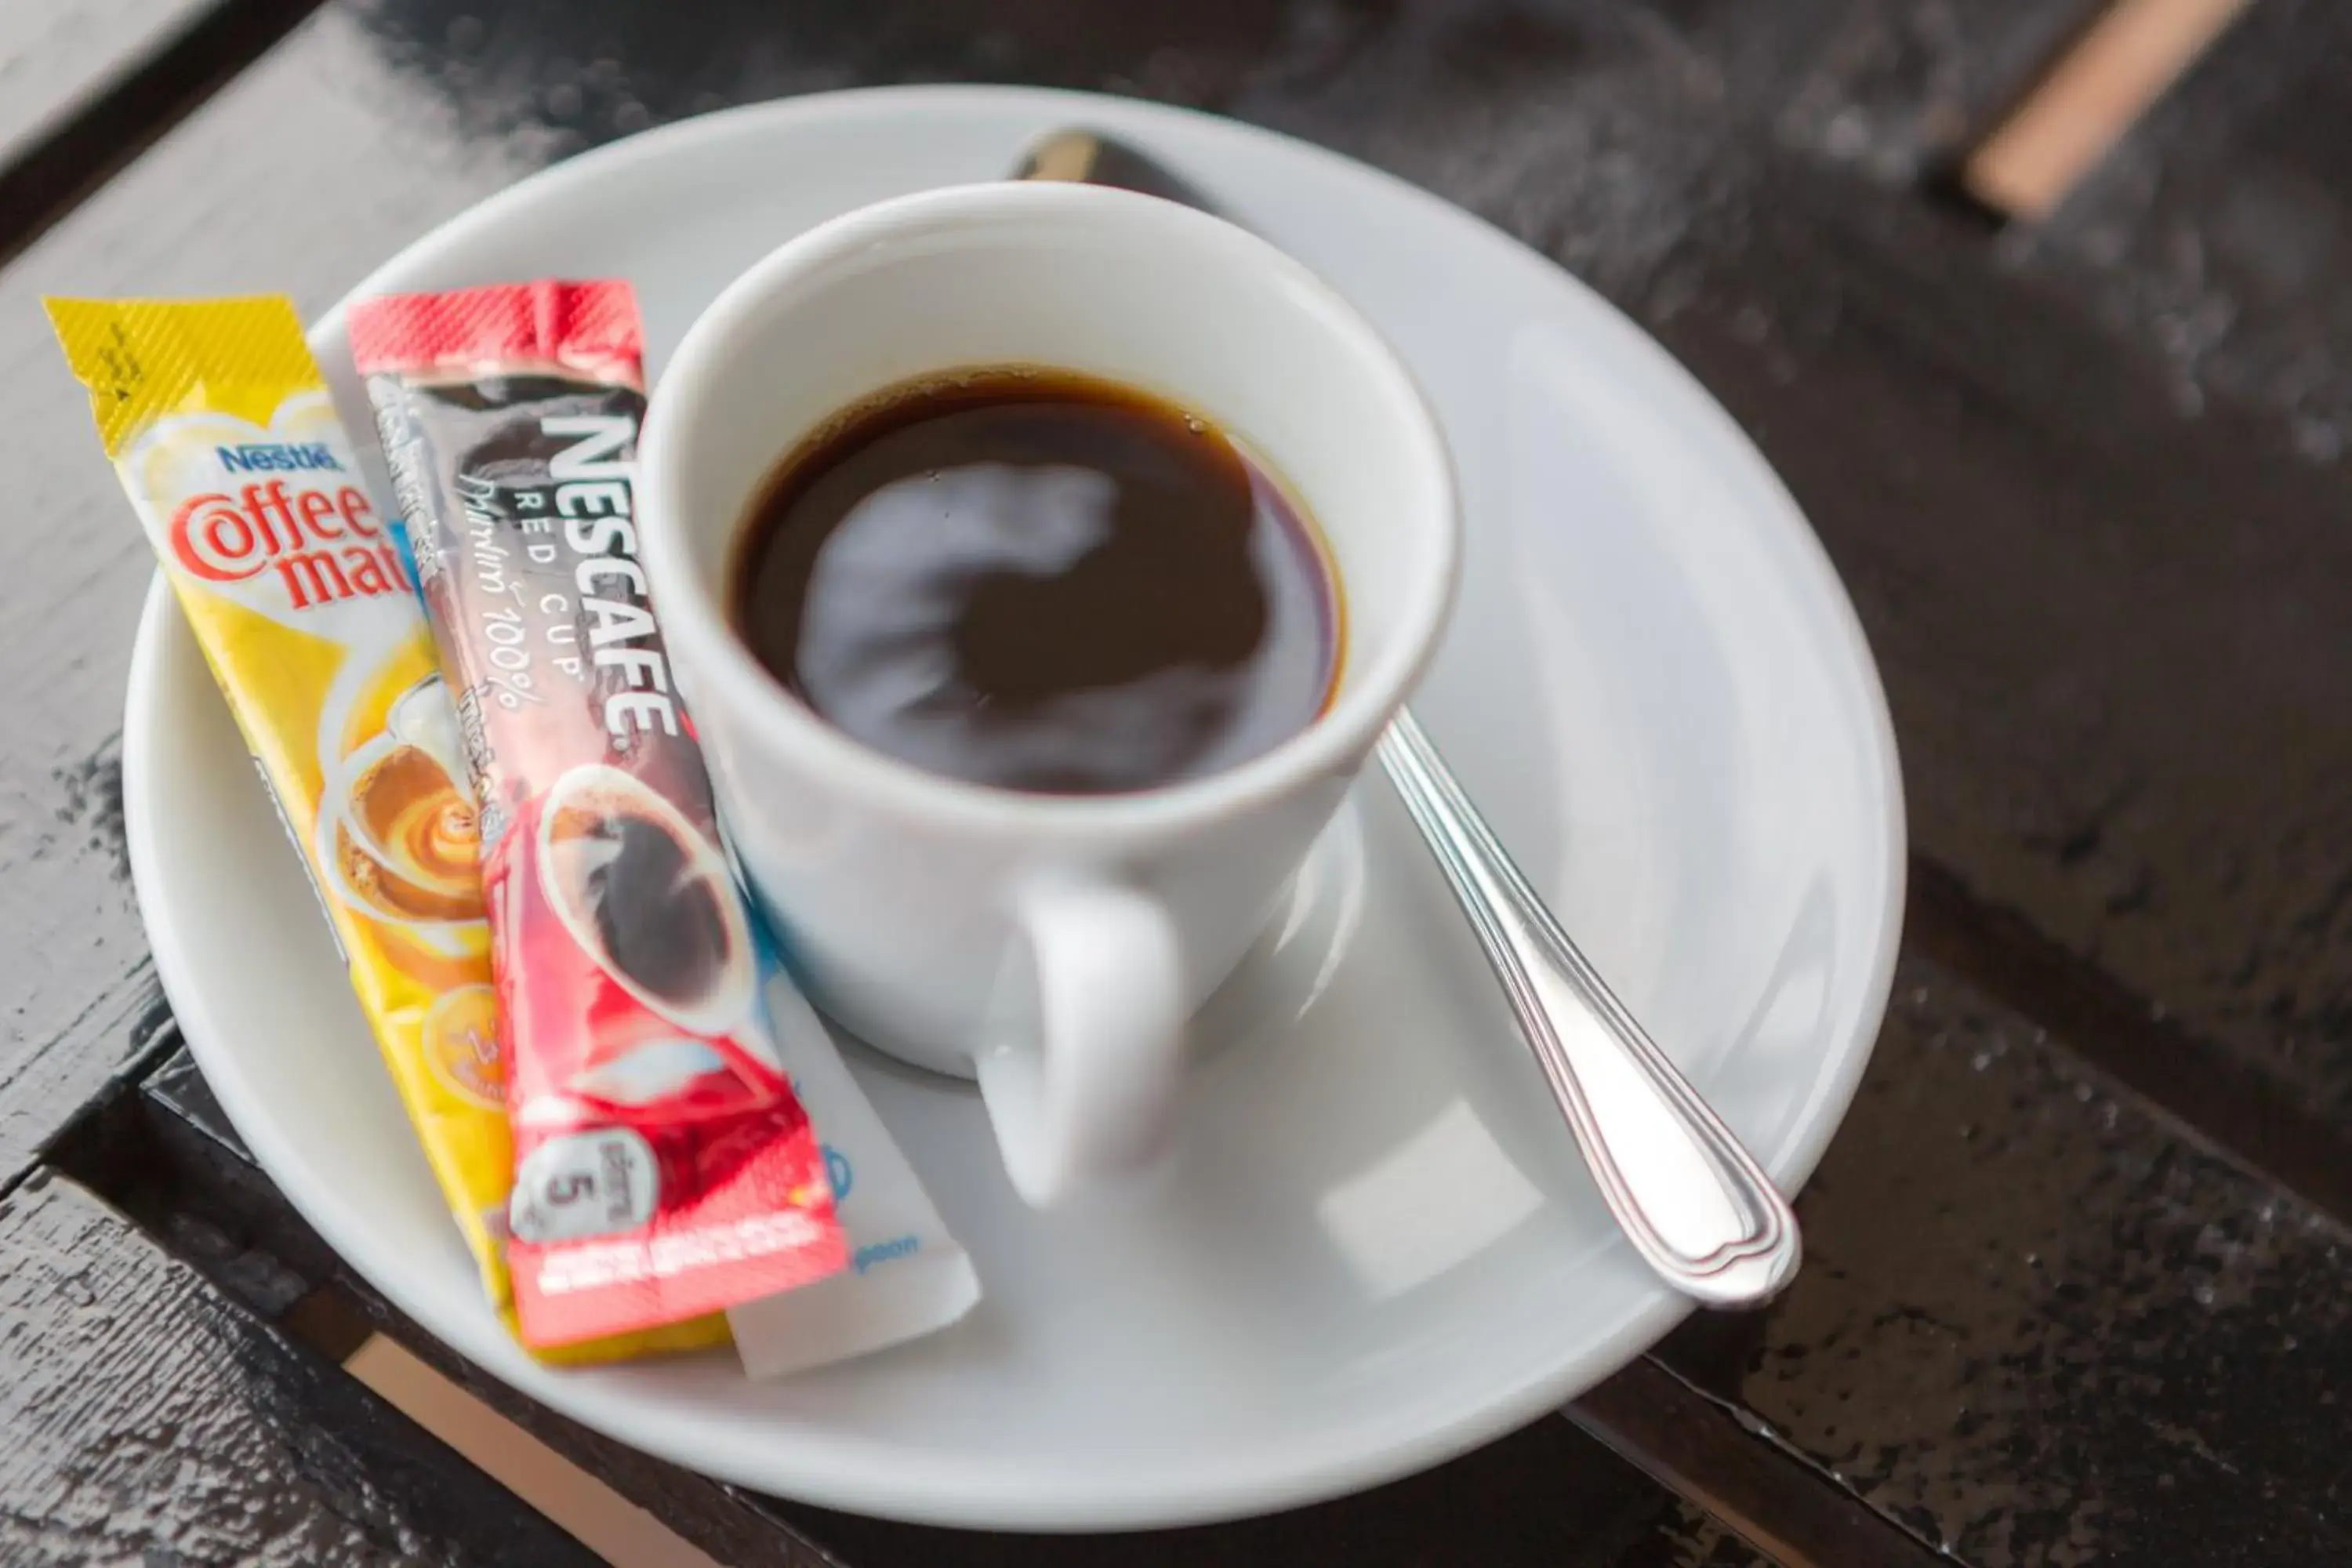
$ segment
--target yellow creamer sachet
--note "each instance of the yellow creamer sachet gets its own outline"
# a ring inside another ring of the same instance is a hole
[[[396,527],[373,501],[289,300],[259,297],[194,301],[47,300],[47,310],[73,371],[89,389],[100,437],[310,872],[401,1099],[494,1305],[515,1326],[502,1239],[513,1170],[473,801],[453,709]],[[575,1363],[726,1342],[725,1319],[712,1317],[572,1345],[542,1359]]]

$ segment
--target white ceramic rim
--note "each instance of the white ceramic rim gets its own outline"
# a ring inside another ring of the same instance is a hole
[[[1458,581],[1461,530],[1453,465],[1435,416],[1413,377],[1371,323],[1311,270],[1260,238],[1218,217],[1156,197],[1086,184],[1003,182],[933,189],[877,202],[822,223],[780,246],[736,279],[689,327],[652,398],[638,450],[640,554],[662,606],[664,633],[701,679],[725,684],[727,699],[830,774],[842,791],[969,832],[1129,847],[1263,804],[1316,775],[1346,771],[1361,759],[1434,657]],[[1366,382],[1391,410],[1382,443],[1422,489],[1404,508],[1431,521],[1411,543],[1423,556],[1401,571],[1403,606],[1393,634],[1368,665],[1348,664],[1336,702],[1311,724],[1260,756],[1201,778],[1141,792],[1085,796],[1048,795],[993,788],[925,771],[847,737],[792,697],[744,647],[669,519],[686,508],[679,492],[691,426],[708,405],[705,377],[773,298],[904,233],[935,237],[1011,211],[1128,228],[1155,228],[1169,242],[1267,272],[1360,363]]]
[[[1017,1490],[954,1459],[901,1456],[893,1464],[814,1438],[779,1446],[770,1437],[762,1465],[743,1458],[742,1434],[643,1405],[629,1410],[631,1446],[730,1482],[793,1494],[811,1502],[904,1521],[968,1528],[1076,1531],[1160,1528],[1244,1517],[1349,1493],[1426,1468],[1553,1412],[1648,1348],[1694,1309],[1663,1286],[1645,1306],[1512,1394],[1402,1440],[1318,1447],[1281,1468],[1210,1459],[1147,1489],[1095,1491],[1076,1500],[1048,1484]],[[1864,710],[1881,809],[1884,885],[1862,1006],[1851,1034],[1829,1043],[1814,1094],[1789,1140],[1758,1156],[1786,1191],[1811,1174],[1857,1089],[1892,991],[1906,889],[1907,837],[1895,738],[1877,668],[1843,584],[1792,496],[1727,413],[1675,359],[1578,279],[1503,235],[1524,266],[1591,302],[1590,326],[1677,389],[1697,437],[1715,440],[1780,522],[1791,567],[1806,576],[1845,647]],[[341,347],[345,305],[504,225],[516,206],[706,142],[726,143],[754,123],[814,120],[844,136],[931,104],[1020,102],[1065,121],[1146,122],[1274,140],[1336,182],[1383,190],[1435,223],[1480,222],[1436,195],[1334,152],[1195,111],[1057,89],[953,86],[865,89],[742,106],[645,132],[531,175],[433,229],[368,276],[310,329],[314,351]],[[148,927],[157,972],[210,1088],[259,1163],[271,1173],[298,1165],[244,1065],[175,927]],[[151,887],[167,814],[147,780],[146,747],[158,724],[165,648],[178,606],[159,571],[143,610],[128,681],[124,751],[126,829],[135,889]],[[530,1397],[600,1430],[613,1432],[609,1399],[521,1355],[488,1312],[448,1324],[408,1274],[362,1270],[389,1301],[469,1359]],[[288,1188],[288,1200],[347,1260],[366,1255],[364,1209],[344,1194]]]

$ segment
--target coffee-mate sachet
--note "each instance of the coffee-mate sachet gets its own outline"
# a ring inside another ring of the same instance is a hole
[[[205,301],[48,300],[48,312],[75,374],[89,387],[99,432],[313,880],[400,1097],[492,1300],[511,1330],[515,1323],[504,1245],[513,1165],[472,791],[433,643],[394,527],[369,493],[290,301],[279,296]],[[725,1342],[727,1321],[717,1314],[533,1352],[551,1361],[589,1362]]]

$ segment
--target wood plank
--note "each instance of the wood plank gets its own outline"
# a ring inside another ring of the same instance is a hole
[[[1238,1523],[1109,1539],[951,1531],[896,1525],[797,1508],[791,1512],[850,1563],[893,1568],[1242,1568],[1271,1563],[1330,1564],[1335,1568],[1415,1568],[1431,1563],[1472,1562],[1485,1568],[1765,1568],[1772,1563],[1701,1511],[1654,1484],[1568,1423],[1554,1417],[1431,1471],[1356,1497]]]
[[[1309,123],[1473,171],[1488,122],[1499,129],[1540,101],[1569,152],[1644,158],[1670,148],[1699,178],[1713,120],[1727,114],[1798,149],[1862,171],[1876,183],[1906,184],[1949,155],[2103,0],[1780,0],[1768,7],[1705,0],[1424,0],[1413,5],[1146,0],[1082,10],[933,0],[708,16],[691,38],[639,6],[483,5],[477,0],[338,0],[339,8],[362,17],[415,85],[454,107],[470,130],[567,153],[688,113],[783,93],[892,81],[1019,81],[1117,92],[1207,108],[1280,127]],[[1623,186],[1624,165],[1605,163],[1583,174],[1634,206],[1650,199]],[[1625,132],[1652,147],[1619,145]]]
[[[1877,190],[1928,159],[1978,51],[1896,5],[1791,5],[1785,35],[1749,7],[1444,5],[1327,13],[1315,6],[1133,6],[1110,24],[992,32],[960,7],[885,6],[729,22],[690,37],[638,11],[406,4],[329,13],[0,276],[0,370],[13,372],[0,440],[59,542],[0,591],[0,611],[48,649],[24,677],[26,739],[0,762],[0,926],[20,935],[7,972],[26,1008],[0,1050],[0,1172],[133,1048],[100,1019],[141,1016],[139,945],[107,816],[106,742],[145,554],[100,468],[50,460],[88,440],[29,305],[39,279],[86,288],[290,284],[315,307],[398,240],[545,153],[715,100],[853,80],[982,74],[1130,88],[1226,109],[1370,156],[1481,210],[1585,274],[1664,336],[1754,429],[1817,519],[1863,605],[1897,703],[1920,844],[1959,886],[2174,1007],[2188,1045],[2212,1039],[2317,1106],[2336,1105],[2344,1062],[2281,1035],[2263,986],[2292,984],[2285,1026],[2325,1025],[2343,957],[2326,879],[2345,844],[2342,746],[2313,717],[2343,710],[2341,485],[2297,462],[2281,432],[2211,399],[2195,419],[2179,411],[2173,372],[2086,324],[2082,299]],[[1905,1298],[1872,1258],[1917,1263],[1937,1199],[1915,1188],[1899,1231],[1825,1217],[1850,1256],[1816,1260],[1865,1283],[1818,1310],[1854,1328],[1822,1344],[1790,1328],[1783,1379],[1678,1344],[1675,1365],[1927,1539],[1958,1538],[1988,1561],[2063,1561],[2087,1540],[2161,1544],[2168,1504],[2104,1497],[2087,1521],[2042,1488],[2035,1466],[2074,1482],[2113,1451],[2152,1489],[2151,1442],[2116,1426],[2140,1392],[2078,1321],[1983,1375],[2005,1421],[1975,1428],[1930,1372],[2032,1321],[2123,1292],[2137,1311],[2100,1327],[2148,1333],[2167,1373],[2216,1399],[2177,1428],[2233,1465],[2267,1461],[2273,1417],[2171,1358],[2248,1353],[2266,1400],[2325,1392],[2332,1328],[2275,1357],[2256,1334],[2290,1331],[2257,1312],[2215,1321],[2158,1300],[2164,1279],[2116,1247],[2074,1246],[2081,1273],[1958,1302],[1988,1311],[1908,1361],[1885,1347],[1934,1302]],[[2134,1137],[2064,1209],[2064,1228],[2126,1239],[2185,1211],[2221,1225],[2263,1190],[2117,1100]],[[2232,1289],[2301,1310],[2326,1258],[2262,1237]],[[2184,1476],[2259,1546],[2249,1492],[2180,1442]],[[1999,1223],[2047,1233],[2069,1146],[2026,1141],[2052,1171]],[[1868,1329],[1871,1376],[1809,1394],[1796,1363],[1827,1370]],[[2001,1199],[2002,1174],[1957,1161],[1921,1169]],[[2037,1078],[1990,1113],[2043,1129]],[[2031,31],[2025,6],[1969,6],[1969,25]],[[2187,1194],[2123,1179],[2134,1163],[2186,1173]],[[2040,1433],[2017,1409],[2051,1398],[2067,1421]],[[1857,1113],[1853,1141],[1902,1103],[1880,1094]],[[1873,1411],[1867,1429],[1836,1422],[1837,1394]],[[2257,981],[2232,982],[2252,944]]]
[[[2253,6],[2039,229],[2003,239],[2004,259],[2147,359],[2171,404],[2170,428],[2192,437],[2221,410],[2248,409],[2261,440],[2305,475],[2341,531],[2352,436],[2352,9],[2323,0],[2266,0]],[[2079,907],[2047,923],[2183,1024],[2222,1040],[2341,1119],[2352,1102],[2352,819],[2320,804],[2346,800],[2341,693],[2302,686],[2302,671],[2342,664],[2341,577],[2321,576],[2306,594],[2280,595],[2261,658],[2244,658],[2228,640],[2212,647],[2201,682],[2192,656],[2147,671],[2149,690],[2188,673],[2218,695],[2232,684],[2270,713],[2298,701],[2304,722],[2203,731],[2202,700],[2179,717],[2170,746],[2158,743],[2158,714],[2132,715],[2116,751],[2142,752],[2154,792],[2122,813],[2130,837],[2105,837],[2081,868],[2124,892],[2145,882],[2158,903],[2106,924]],[[2267,597],[2294,567],[2272,537],[2281,501],[2252,470],[2202,491],[2203,531],[2219,548],[2239,540],[2253,548],[2226,580],[2246,598]],[[2170,790],[2173,755],[2202,744],[2208,755],[2196,801]],[[2157,831],[2176,842],[2158,857],[2145,857],[2130,840]],[[2210,549],[2179,563],[2184,577],[2206,571]],[[2290,537],[2307,524],[2283,519]]]
[[[571,1534],[596,1556],[620,1568],[721,1568],[720,1564],[654,1516],[474,1397],[387,1335],[371,1333],[342,1363],[345,1371],[439,1438],[491,1479]]]
[[[282,1325],[332,1361],[341,1363],[375,1333],[391,1334],[454,1382],[722,1563],[773,1563],[781,1568],[834,1568],[826,1552],[751,1499],[593,1433],[499,1384],[423,1332],[357,1280],[252,1162],[184,1050],[136,1089],[118,1089],[86,1111],[52,1148],[58,1165],[103,1194],[167,1249],[252,1313]]]
[[[1809,1261],[1790,1293],[1762,1317],[1694,1320],[1659,1352],[1661,1362],[1937,1548],[1982,1568],[2076,1562],[2252,1564],[2352,1562],[2352,1481],[2340,1460],[2343,1415],[2352,1397],[2352,1231],[2174,1132],[2027,1021],[1935,965],[1911,960],[1853,1113],[1800,1203]]]
[[[1756,1430],[1742,1410],[1708,1397],[1653,1356],[1643,1356],[1569,1405],[1566,1416],[1642,1470],[1728,1524],[1743,1539],[1790,1568],[1928,1568],[1952,1560],[1873,1507],[1863,1507],[1834,1478],[1794,1458]]]
[[[252,1165],[184,1054],[80,1129],[59,1152],[70,1168],[117,1199],[140,1223],[255,1310],[276,1317],[319,1311],[322,1293],[399,1338],[436,1368],[722,1562],[764,1559],[949,1568],[1100,1562],[1110,1550],[1101,1540],[928,1529],[858,1518],[726,1489],[587,1432],[488,1380],[394,1314],[348,1272]],[[1655,1484],[1568,1423],[1550,1419],[1430,1473],[1353,1499],[1254,1521],[1120,1539],[1113,1559],[1123,1566],[1344,1561],[1355,1568],[1399,1568],[1436,1560],[1471,1538],[1484,1564],[1700,1565],[1745,1568],[1769,1561],[1704,1511]],[[331,1326],[320,1336],[338,1352],[358,1336],[350,1326]],[[1790,1556],[1790,1563],[1841,1563],[1835,1555]]]
[[[1933,210],[1862,207],[1844,181],[1785,164],[1762,172],[1738,231],[1690,236],[1669,312],[1639,284],[1623,294],[1748,426],[1804,505],[1855,595],[1895,707],[1916,849],[1979,902],[2013,912],[2086,964],[2106,971],[2182,1043],[2264,1079],[2310,1114],[2352,1129],[2352,622],[2338,612],[2352,586],[2344,476],[2299,461],[2273,420],[2217,400],[2186,417],[2162,365],[2126,352],[2073,300],[2034,279],[2012,278]]]
[[[86,397],[68,377],[37,304],[43,291],[197,293],[286,288],[316,311],[400,242],[513,178],[516,166],[499,148],[469,145],[426,103],[402,120],[387,66],[355,23],[331,15],[318,21],[0,272],[0,463],[12,477],[14,515],[27,521],[19,569],[0,579],[0,620],[9,626],[17,717],[0,758],[0,928],[11,938],[0,968],[13,1011],[0,1046],[0,1184],[25,1165],[35,1147],[137,1053],[159,1001],[131,891],[121,815],[119,725],[131,638],[152,558],[90,432]]]
[[[1960,176],[1967,189],[1979,199],[2011,216],[2036,219],[2045,216],[2242,12],[2250,0],[2111,0],[2105,11],[2053,64],[2015,108],[1968,156]]]
[[[2262,1173],[2317,1208],[2339,1218],[2352,1215],[2352,1127],[2340,1118],[2317,1113],[2281,1081],[2191,1037],[2105,973],[2084,964],[2012,912],[1988,908],[1967,892],[1945,868],[1914,858],[1905,937],[1912,951],[1981,984],[1990,997],[2031,1017],[2067,1042],[2068,1047],[2173,1120],[2190,1138],[2209,1141],[2258,1164]]]
[[[26,244],[76,201],[267,48],[313,7],[314,0],[21,0],[0,11],[0,261]]]
[[[0,167],[14,163],[100,97],[106,89],[168,43],[211,7],[212,0],[37,0],[0,9]]]
[[[8,1348],[0,1393],[0,1560],[26,1565],[128,1561],[279,1564],[591,1563],[581,1549],[341,1373],[220,1298],[192,1269],[173,1260],[73,1183],[42,1173],[0,1203],[0,1342]]]
[[[1588,31],[1470,90],[1436,62],[1368,47],[1308,92],[1238,99],[1244,110],[1385,164],[1482,213],[1592,281],[1692,365],[1757,437],[1813,518],[1859,603],[1895,700],[1918,849],[1984,904],[2009,910],[2314,1114],[2352,1124],[2352,753],[2344,600],[2352,588],[2343,473],[2309,461],[2352,430],[2352,337],[2343,283],[2352,219],[2327,192],[2352,189],[2352,122],[2338,88],[2352,55],[2352,12],[2292,3],[2256,8],[2158,112],[2160,153],[2129,138],[2114,161],[2126,192],[2075,242],[2084,256],[2132,246],[2119,267],[2036,265],[2042,241],[1989,237],[1928,203],[1874,195],[1872,179],[1916,174],[1934,155],[1901,113],[1872,113],[1873,84],[1891,79],[1905,104],[1935,99],[1936,68],[1854,65],[1906,58],[1892,6],[1855,16],[1856,52],[1790,74],[1761,62],[1754,89],[1715,12],[1674,38],[1682,69]],[[2208,79],[2231,76],[2252,167],[2196,147]],[[2302,388],[2294,424],[2235,402],[2233,387]],[[2175,163],[2206,196],[2201,223],[2166,215]],[[2291,296],[2249,334],[2227,327],[2280,289]],[[2230,244],[2226,216],[2252,201],[2262,223]]]
[[[2265,411],[2306,462],[2336,471],[2352,447],[2352,313],[2345,308],[2347,264],[2352,264],[2352,102],[2342,89],[2352,74],[2352,11],[2332,0],[2262,0],[2078,186],[2050,223],[2007,244],[2013,264],[2060,287],[2170,371],[2184,405],[2204,399],[2233,400]],[[2290,1025],[2306,1020],[2309,997],[2288,1014]]]

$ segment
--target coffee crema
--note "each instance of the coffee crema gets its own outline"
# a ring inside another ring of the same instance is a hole
[[[938,376],[889,388],[850,409],[782,461],[747,515],[731,578],[732,620],[762,666],[822,719],[863,743],[923,769],[973,783],[1034,793],[1087,795],[1145,790],[1216,773],[1263,753],[1315,721],[1336,689],[1344,650],[1339,582],[1316,529],[1270,473],[1209,421],[1138,389],[1067,371],[1004,366]]]
[[[405,920],[471,921],[484,918],[478,864],[480,847],[476,806],[435,758],[419,746],[397,743],[368,767],[350,785],[351,819],[360,831],[338,825],[337,847],[347,885],[388,914]]]

